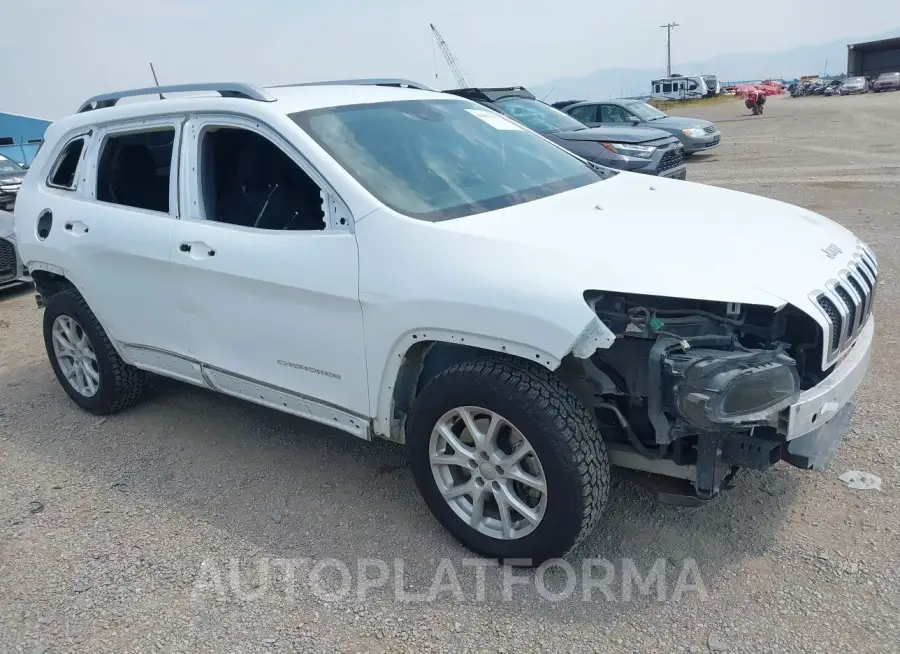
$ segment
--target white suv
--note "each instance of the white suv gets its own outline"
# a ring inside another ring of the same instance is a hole
[[[788,204],[717,188],[612,171],[588,163],[535,133],[470,101],[394,80],[357,80],[261,89],[241,84],[211,84],[141,89],[91,98],[76,114],[52,124],[21,190],[14,213],[22,256],[36,283],[48,355],[59,382],[77,405],[96,413],[112,413],[138,401],[147,371],[171,377],[333,426],[362,439],[382,438],[407,445],[416,483],[436,518],[469,548],[484,555],[537,562],[566,554],[596,525],[608,497],[610,463],[632,471],[664,500],[697,503],[713,498],[739,468],[767,468],[781,459],[802,468],[825,468],[852,414],[850,399],[864,376],[872,347],[877,258],[850,231],[816,214]],[[118,102],[125,98],[159,94],[161,100]]]

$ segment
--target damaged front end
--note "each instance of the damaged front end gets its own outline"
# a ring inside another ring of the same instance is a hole
[[[571,361],[562,370],[585,401],[595,408],[612,462],[655,491],[661,500],[690,505],[713,499],[741,468],[766,469],[781,460],[803,469],[824,470],[833,457],[854,409],[849,399],[865,372],[871,336],[854,355],[824,371],[821,367],[823,340],[822,330],[810,316],[789,304],[778,310],[768,307],[642,296],[628,296],[596,292],[584,296],[602,322],[617,336],[614,344],[581,362]],[[797,419],[798,411],[808,418],[801,429]],[[808,413],[818,409],[822,418]]]

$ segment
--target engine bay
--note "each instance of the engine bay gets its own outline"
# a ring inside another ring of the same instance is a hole
[[[586,301],[617,339],[609,349],[598,349],[590,359],[567,361],[561,371],[587,404],[595,409],[605,440],[651,460],[698,468],[694,485],[697,496],[710,498],[717,493],[727,474],[733,475],[739,467],[766,468],[787,456],[784,437],[778,432],[780,415],[805,390],[817,385],[831,372],[820,370],[823,336],[817,322],[790,304],[779,310],[749,305],[598,292],[585,294]]]

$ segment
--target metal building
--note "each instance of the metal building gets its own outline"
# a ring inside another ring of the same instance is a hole
[[[847,76],[876,76],[881,73],[888,72],[900,71],[900,37],[882,40],[848,45]]]
[[[36,153],[46,130],[51,121],[32,117],[0,112],[0,155],[22,164],[30,164]]]

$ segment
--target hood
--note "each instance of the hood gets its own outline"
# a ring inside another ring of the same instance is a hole
[[[648,121],[644,124],[650,127],[665,129],[675,129],[680,130],[692,127],[699,127],[703,128],[713,126],[712,122],[700,119],[670,116],[656,120]]]
[[[485,239],[495,268],[516,270],[516,284],[557,288],[557,292],[580,294],[587,289],[781,307],[787,302],[811,313],[816,310],[807,294],[821,287],[854,256],[860,243],[850,231],[822,216],[796,206],[753,195],[685,181],[646,177],[633,173],[621,173],[611,178],[576,190],[513,207],[440,223],[442,227]],[[841,249],[833,259],[823,250]]]
[[[612,127],[603,126],[579,130],[553,133],[552,136],[568,141],[583,141],[629,143],[640,143],[671,138],[670,134],[664,130],[632,127]]]

